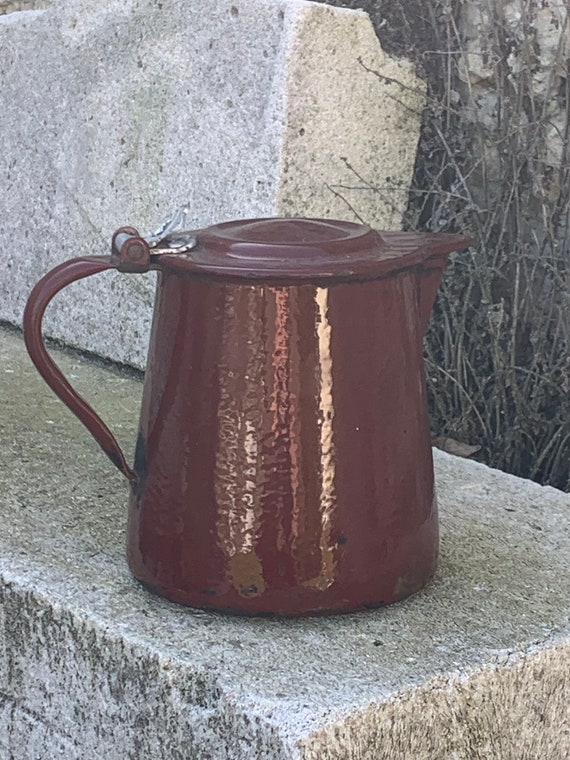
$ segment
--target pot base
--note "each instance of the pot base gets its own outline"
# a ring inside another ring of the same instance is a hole
[[[149,592],[186,607],[234,616],[288,618],[311,617],[340,614],[348,614],[381,608],[402,601],[419,592],[431,581],[437,569],[437,559],[430,568],[426,568],[421,578],[409,579],[399,584],[393,594],[382,599],[363,598],[353,591],[345,597],[339,591],[332,588],[324,592],[314,591],[309,599],[306,589],[268,592],[259,597],[246,599],[231,591],[216,595],[211,591],[199,593],[163,587],[133,573],[136,580]]]

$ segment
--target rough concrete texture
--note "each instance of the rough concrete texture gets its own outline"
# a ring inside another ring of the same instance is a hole
[[[17,12],[41,9],[48,7],[52,0],[0,0],[0,15]]]
[[[0,420],[0,507],[3,529],[0,538],[0,757],[83,760],[139,758],[309,760],[467,760],[560,759],[570,756],[570,530],[570,496],[436,451],[435,462],[442,523],[441,566],[433,583],[414,597],[390,608],[354,615],[288,621],[234,618],[183,608],[146,593],[130,576],[124,560],[126,484],[68,411],[55,399],[30,366],[18,334],[0,332],[0,377],[3,414]],[[110,422],[128,451],[132,448],[140,393],[140,380],[58,351],[58,360],[69,378]]]
[[[0,15],[0,129],[4,140],[0,157],[0,206],[4,220],[0,233],[4,262],[0,275],[0,318],[20,325],[26,296],[37,279],[51,266],[75,255],[106,253],[114,229],[129,223],[146,233],[188,199],[191,211],[187,226],[198,227],[234,218],[285,215],[361,218],[377,228],[399,228],[417,148],[424,87],[407,64],[385,58],[365,13],[297,0],[184,0],[56,0],[46,9]],[[153,292],[152,277],[115,278],[105,275],[73,286],[58,298],[46,317],[47,333],[121,362],[144,366]]]

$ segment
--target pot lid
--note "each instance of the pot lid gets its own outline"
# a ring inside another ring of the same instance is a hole
[[[197,231],[175,233],[154,247],[153,268],[194,272],[243,279],[255,279],[259,278],[305,280],[317,278],[370,279],[423,263],[432,256],[445,256],[451,252],[468,246],[471,241],[463,236],[441,233],[378,232],[365,225],[339,220],[295,218],[263,218],[232,221],[216,225]],[[191,245],[183,244],[191,239]]]

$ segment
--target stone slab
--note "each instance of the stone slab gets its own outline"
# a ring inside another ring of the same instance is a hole
[[[46,10],[39,3],[21,5],[29,10],[0,14],[0,208],[3,220],[0,237],[4,265],[0,271],[0,319],[20,325],[26,297],[36,281],[51,266],[75,255],[107,253],[113,230],[128,223],[147,233],[187,200],[191,209],[187,224],[192,229],[235,218],[262,216],[316,216],[363,220],[378,228],[400,228],[415,158],[424,88],[408,64],[384,56],[367,14],[300,0],[125,0],[54,0]],[[48,334],[112,359],[142,367],[145,362],[153,296],[153,276],[118,278],[109,273],[75,285],[57,298],[45,317]]]
[[[0,0],[0,15],[11,14],[15,12],[18,12],[43,9],[50,5],[51,0]]]
[[[0,329],[0,518],[0,755],[16,760],[158,758],[204,760],[399,760],[561,758],[570,756],[570,495],[435,451],[436,478],[441,512],[442,539],[440,572],[427,588],[402,604],[360,614],[296,620],[244,619],[187,609],[146,593],[129,575],[124,556],[127,486],[87,434],[35,374],[17,334]],[[138,377],[95,364],[73,353],[56,353],[68,377],[111,424],[128,452],[134,440],[141,386]]]

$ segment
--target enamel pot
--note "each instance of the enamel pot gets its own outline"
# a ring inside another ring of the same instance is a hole
[[[185,245],[166,240],[153,249],[132,227],[115,232],[111,256],[75,258],[50,271],[34,288],[25,311],[25,337],[29,353],[45,381],[84,424],[129,482],[128,562],[134,576],[152,591],[182,604],[236,613],[289,615],[349,611],[393,603],[420,589],[437,570],[438,526],[421,342],[448,254],[469,244],[468,238],[447,234],[381,232],[350,222],[307,219],[257,219],[225,223],[188,234]],[[63,287],[76,280],[112,268],[125,272],[158,271],[157,293],[134,464],[130,466],[109,429],[72,388],[47,353],[41,335],[42,316],[49,301]]]

